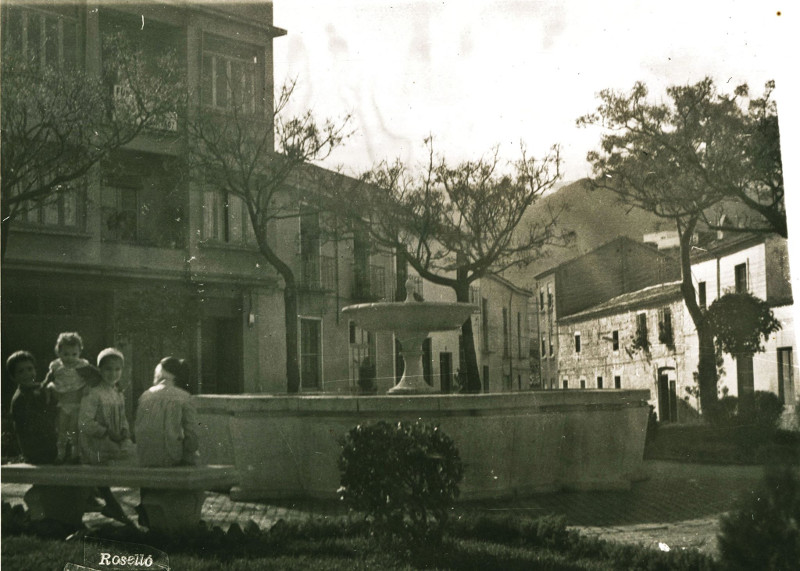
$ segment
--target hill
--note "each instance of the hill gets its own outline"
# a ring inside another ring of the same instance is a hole
[[[581,255],[621,235],[627,236],[641,242],[645,234],[665,230],[671,230],[675,228],[671,221],[659,218],[648,212],[621,204],[612,192],[604,189],[591,190],[586,178],[562,186],[530,207],[519,227],[520,231],[535,223],[546,219],[550,212],[557,213],[558,229],[574,232],[574,241],[567,247],[547,247],[541,258],[526,268],[513,268],[503,273],[504,277],[523,288],[532,289],[535,275]]]

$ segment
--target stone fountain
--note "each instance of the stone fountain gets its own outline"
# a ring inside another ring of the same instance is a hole
[[[465,467],[460,496],[465,499],[505,498],[566,489],[585,490],[627,489],[641,472],[650,393],[645,390],[568,390],[522,391],[485,394],[439,394],[424,381],[422,371],[422,344],[431,332],[456,329],[469,317],[473,307],[467,303],[413,302],[414,284],[406,283],[408,295],[406,302],[370,303],[345,307],[341,312],[364,329],[374,332],[393,332],[401,343],[405,369],[400,383],[388,391],[390,395],[206,395],[195,397],[198,410],[200,448],[205,464],[235,464],[240,484],[232,490],[232,498],[245,501],[284,498],[335,498],[339,482],[338,459],[341,452],[340,438],[359,423],[421,419],[439,425],[456,443]]]
[[[415,287],[413,281],[409,280],[405,284],[407,295],[405,302],[389,302],[358,304],[345,307],[341,312],[364,329],[373,332],[393,332],[401,345],[401,352],[405,365],[403,374],[399,383],[388,391],[388,394],[400,395],[432,393],[435,389],[426,383],[423,377],[422,358],[422,345],[431,332],[445,331],[459,328],[471,315],[473,308],[470,304],[453,302],[419,302],[414,299]]]

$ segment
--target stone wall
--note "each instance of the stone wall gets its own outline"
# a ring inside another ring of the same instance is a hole
[[[195,396],[201,424],[201,450],[205,463],[237,465],[241,479],[232,496],[237,499],[312,498],[335,498],[339,482],[337,460],[341,450],[339,440],[351,428],[361,422],[412,420],[419,418],[439,424],[444,432],[454,439],[466,468],[461,490],[463,499],[499,498],[565,489],[584,490],[626,489],[641,470],[648,409],[648,391],[589,390],[473,395],[424,395],[405,397],[347,397],[325,396],[292,397],[244,396]]]

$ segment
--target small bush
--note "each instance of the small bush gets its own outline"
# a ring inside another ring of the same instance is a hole
[[[777,423],[783,412],[783,403],[777,395],[771,392],[765,391],[756,391],[754,395],[754,422],[758,425],[768,429],[777,429]]]
[[[721,558],[724,568],[732,570],[745,570],[756,569],[777,571],[796,569],[800,560],[800,482],[792,468],[784,466],[770,469],[758,490],[743,500],[739,509],[721,520],[721,533],[718,538]]]
[[[437,427],[420,421],[391,424],[382,421],[372,425],[359,425],[349,431],[342,442],[343,449],[339,461],[341,476],[340,496],[352,509],[366,514],[373,526],[375,534],[383,538],[396,538],[408,544],[422,542],[437,542],[441,540],[449,511],[459,494],[458,485],[464,473],[459,454],[452,440]]]

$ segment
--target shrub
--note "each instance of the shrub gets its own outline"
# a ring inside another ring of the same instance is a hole
[[[721,533],[718,538],[721,560],[726,569],[739,570],[761,569],[766,570],[785,570],[796,569],[800,558],[800,482],[791,467],[785,466],[769,470],[760,488],[743,500],[738,510],[721,519]]]
[[[404,542],[436,542],[441,540],[449,511],[459,494],[458,485],[464,473],[459,454],[452,440],[437,427],[420,421],[391,424],[382,421],[372,425],[359,425],[349,431],[342,442],[343,449],[339,461],[341,476],[340,496],[350,508],[365,514],[372,524],[375,535],[386,539],[394,537]]]
[[[765,391],[756,391],[754,395],[754,419],[755,424],[768,429],[777,429],[777,423],[783,412],[783,403],[777,395],[771,392]]]

